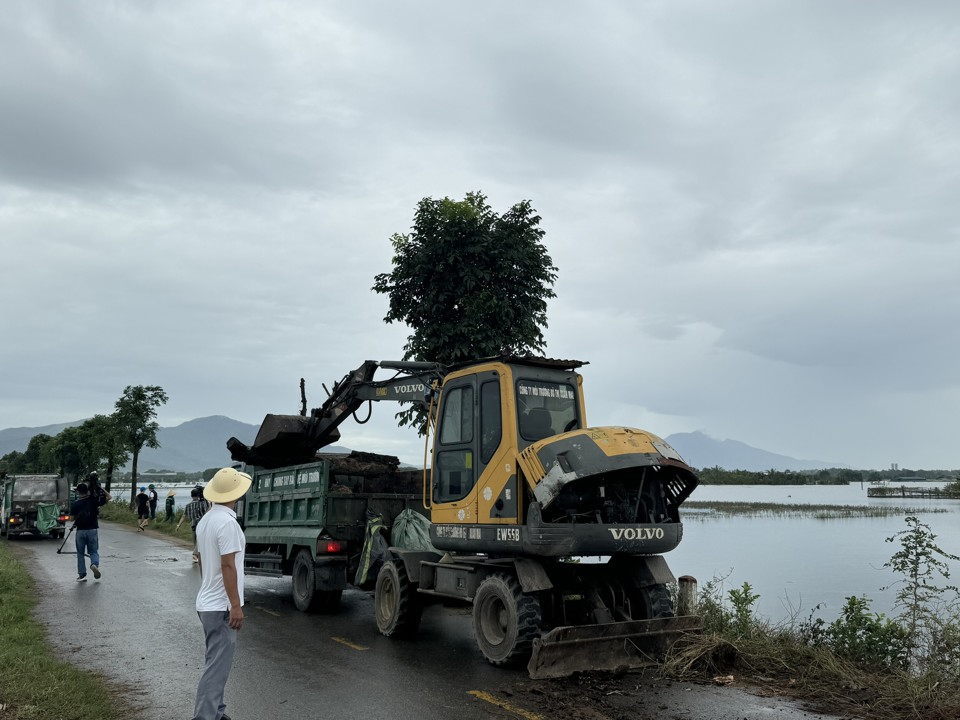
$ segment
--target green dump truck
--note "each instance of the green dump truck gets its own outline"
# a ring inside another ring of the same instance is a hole
[[[67,479],[56,475],[25,475],[6,476],[0,483],[0,535],[4,535],[9,540],[24,534],[62,538],[65,533],[65,526],[70,517],[70,489]]]
[[[246,535],[245,573],[250,575],[291,576],[294,603],[299,610],[307,612],[333,612],[338,608],[343,589],[354,582],[361,568],[363,550],[368,523],[379,521],[388,527],[405,508],[424,514],[422,499],[423,472],[419,470],[401,470],[396,457],[354,451],[348,455],[318,454],[314,462],[271,469],[246,466],[242,469],[253,477],[252,489],[237,506],[237,515]],[[374,572],[370,579],[371,586],[376,577]]]

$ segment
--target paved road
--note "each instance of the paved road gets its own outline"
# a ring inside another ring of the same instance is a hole
[[[464,609],[436,606],[427,609],[416,641],[389,640],[376,633],[371,593],[353,590],[344,593],[341,612],[334,616],[306,615],[293,608],[289,579],[246,578],[246,618],[227,692],[228,712],[237,720],[324,718],[366,718],[370,720],[470,720],[482,718],[548,718],[536,701],[538,690],[523,672],[493,668],[483,660],[473,641],[469,612]],[[186,720],[192,716],[193,696],[202,663],[202,632],[193,605],[200,574],[190,557],[190,549],[168,539],[109,523],[100,523],[102,580],[76,584],[76,560],[70,539],[60,555],[53,540],[22,539],[9,543],[36,580],[41,597],[37,615],[48,627],[50,640],[62,658],[121,683],[140,720]],[[757,697],[733,688],[707,688],[681,683],[666,683],[638,694],[633,720],[650,717],[695,720],[757,720],[774,716],[780,720],[830,720],[782,700]],[[598,718],[611,717],[585,707],[564,717]]]

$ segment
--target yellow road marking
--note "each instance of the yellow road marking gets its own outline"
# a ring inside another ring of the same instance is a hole
[[[364,651],[370,649],[364,646],[358,645],[349,641],[344,638],[333,636],[332,635],[331,639],[339,643],[359,651]]]
[[[275,611],[270,610],[262,607],[256,606],[255,606],[258,610],[266,613],[276,617],[281,617],[281,614]]]
[[[505,701],[499,699],[484,691],[472,690],[467,693],[479,699],[499,707],[502,709],[514,714],[527,720],[542,720],[542,716],[519,708]]]

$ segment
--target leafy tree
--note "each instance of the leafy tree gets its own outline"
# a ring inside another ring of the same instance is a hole
[[[42,447],[44,457],[48,457],[64,476],[81,479],[93,471],[98,471],[102,466],[106,466],[106,478],[105,487],[109,492],[114,469],[125,464],[129,455],[125,449],[114,416],[97,415],[76,427],[66,428]]]
[[[157,407],[166,403],[168,399],[166,392],[159,386],[146,386],[139,385],[126,387],[122,395],[115,403],[115,412],[111,415],[124,450],[132,454],[132,471],[130,505],[134,506],[137,484],[137,471],[140,452],[144,446],[152,448],[160,447],[156,437],[160,425],[155,421]]]
[[[28,445],[22,457],[22,465],[20,472],[40,473],[44,474],[56,472],[56,459],[48,452],[44,452],[44,449],[52,439],[52,436],[42,433],[38,433],[29,440]]]
[[[492,210],[482,192],[468,193],[463,201],[425,198],[417,205],[411,234],[393,234],[393,272],[376,275],[373,290],[389,296],[389,311],[383,320],[403,322],[413,330],[404,348],[404,359],[448,364],[502,354],[522,354],[544,350],[543,329],[547,326],[546,301],[556,296],[551,287],[558,274],[542,242],[544,231],[539,227],[540,219],[527,200],[519,202],[501,216]],[[413,409],[399,413],[400,425],[413,423]]]
[[[88,472],[87,467],[91,456],[88,435],[81,426],[66,428],[51,439],[45,446],[45,454],[49,456],[59,470],[60,474],[66,477],[79,478]]]
[[[0,477],[10,474],[12,475],[23,471],[24,465],[23,453],[18,451],[12,451],[0,458]]]
[[[109,415],[98,414],[84,423],[89,429],[97,462],[97,467],[105,466],[105,477],[104,486],[108,493],[111,489],[113,476],[116,469],[124,466],[129,458],[129,452],[126,447],[119,420],[116,413]]]

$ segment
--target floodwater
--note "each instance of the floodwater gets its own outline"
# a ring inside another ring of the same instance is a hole
[[[896,588],[890,588],[900,577],[883,566],[901,547],[898,539],[892,543],[885,540],[908,527],[903,518],[913,513],[936,534],[936,544],[949,554],[960,555],[960,500],[893,498],[867,498],[867,483],[836,486],[734,486],[712,485],[698,487],[689,501],[733,501],[787,504],[819,504],[907,508],[915,511],[874,518],[818,519],[812,516],[790,517],[761,516],[755,517],[719,516],[681,510],[685,534],[678,548],[666,557],[675,575],[692,575],[702,587],[709,580],[723,578],[723,593],[748,582],[760,597],[754,608],[756,613],[774,623],[807,619],[819,604],[815,616],[830,622],[838,616],[847,596],[866,596],[871,602],[870,611],[894,616]],[[935,578],[935,585],[943,586],[960,579],[960,563],[946,561],[952,576],[950,580]],[[923,483],[921,487],[937,487],[937,483]],[[933,513],[933,509],[944,509],[949,512]]]
[[[871,611],[893,615],[896,589],[881,589],[892,585],[899,577],[883,566],[900,547],[899,542],[889,543],[884,540],[907,528],[904,513],[878,518],[755,517],[715,516],[681,508],[685,536],[677,549],[665,556],[674,574],[695,576],[701,586],[709,580],[723,578],[723,592],[748,582],[760,597],[754,611],[774,623],[806,619],[819,603],[816,616],[829,622],[838,616],[849,595],[864,596],[871,600]],[[689,500],[896,507],[916,510],[917,517],[937,535],[936,543],[945,551],[960,556],[960,500],[938,500],[866,497],[868,484],[814,486],[700,485]],[[167,490],[174,489],[178,510],[188,504],[194,484],[158,486],[160,497],[157,515],[162,515]],[[948,562],[953,581],[960,580],[960,563]],[[938,483],[922,483],[922,487],[937,487]],[[935,514],[932,509],[945,509],[949,512]]]

